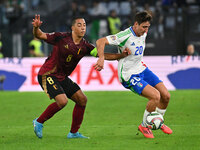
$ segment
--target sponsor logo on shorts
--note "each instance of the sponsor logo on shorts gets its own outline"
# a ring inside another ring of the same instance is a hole
[[[140,87],[143,87],[143,84],[139,82],[139,83],[136,84]]]
[[[53,85],[53,86],[56,91],[58,89],[56,84]]]

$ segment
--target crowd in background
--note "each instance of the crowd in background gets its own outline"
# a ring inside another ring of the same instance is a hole
[[[95,44],[96,39],[109,34],[114,34],[132,25],[134,21],[134,16],[136,12],[146,10],[151,12],[153,17],[153,21],[150,29],[148,38],[153,40],[148,43],[146,48],[155,49],[153,54],[151,50],[151,54],[168,55],[174,54],[166,49],[163,47],[163,53],[159,53],[163,42],[168,44],[169,49],[179,49],[175,54],[186,54],[187,45],[193,43],[196,47],[200,47],[200,45],[196,39],[188,39],[189,34],[197,33],[197,38],[200,33],[200,22],[194,22],[193,24],[186,19],[191,15],[195,17],[192,21],[199,17],[200,11],[200,0],[114,0],[89,0],[85,1],[79,0],[59,0],[55,1],[51,0],[46,1],[44,0],[2,0],[0,3],[0,32],[2,32],[2,40],[4,36],[4,40],[6,44],[6,39],[13,38],[14,34],[18,34],[22,35],[22,46],[23,52],[22,56],[28,56],[28,44],[32,38],[32,27],[31,22],[35,13],[40,14],[42,19],[44,22],[43,26],[46,28],[46,32],[57,31],[71,31],[71,22],[72,16],[81,16],[85,18],[87,23],[87,29],[86,38]],[[14,54],[6,53],[7,57]],[[13,37],[9,37],[6,33],[8,33]],[[184,21],[188,23],[184,26]],[[186,34],[188,36],[183,38]],[[45,25],[46,21],[48,25]],[[171,41],[169,40],[174,40],[175,42]],[[187,28],[191,29],[188,31]]]

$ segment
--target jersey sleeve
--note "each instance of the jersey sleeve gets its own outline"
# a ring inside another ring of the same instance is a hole
[[[110,45],[116,45],[116,46],[120,44],[120,41],[118,37],[116,36],[118,35],[110,35],[105,37],[107,38],[107,39]]]
[[[86,41],[86,44],[85,42],[87,49],[87,54],[90,55],[91,55],[91,53],[95,48],[96,47],[92,44]],[[92,56],[93,56],[93,55],[92,54]]]
[[[53,45],[57,45],[60,40],[64,35],[65,37],[64,33],[60,32],[52,32],[54,33],[49,33],[45,34],[47,35],[47,40],[44,41],[46,42]]]
[[[126,31],[122,31],[114,35],[112,35],[106,36],[106,37],[108,41],[110,46],[111,45],[120,46],[123,41],[127,39],[130,35],[129,36],[130,31],[124,30]]]

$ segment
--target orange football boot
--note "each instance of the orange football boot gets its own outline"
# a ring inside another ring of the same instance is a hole
[[[154,138],[153,134],[151,130],[152,129],[150,129],[146,127],[141,126],[143,125],[139,125],[138,130],[147,138]]]
[[[164,123],[160,129],[165,133],[168,134],[172,134],[173,131],[167,126],[166,126]]]

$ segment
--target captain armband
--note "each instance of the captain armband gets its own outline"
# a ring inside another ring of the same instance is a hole
[[[96,46],[90,53],[91,56],[98,57],[98,52]]]

